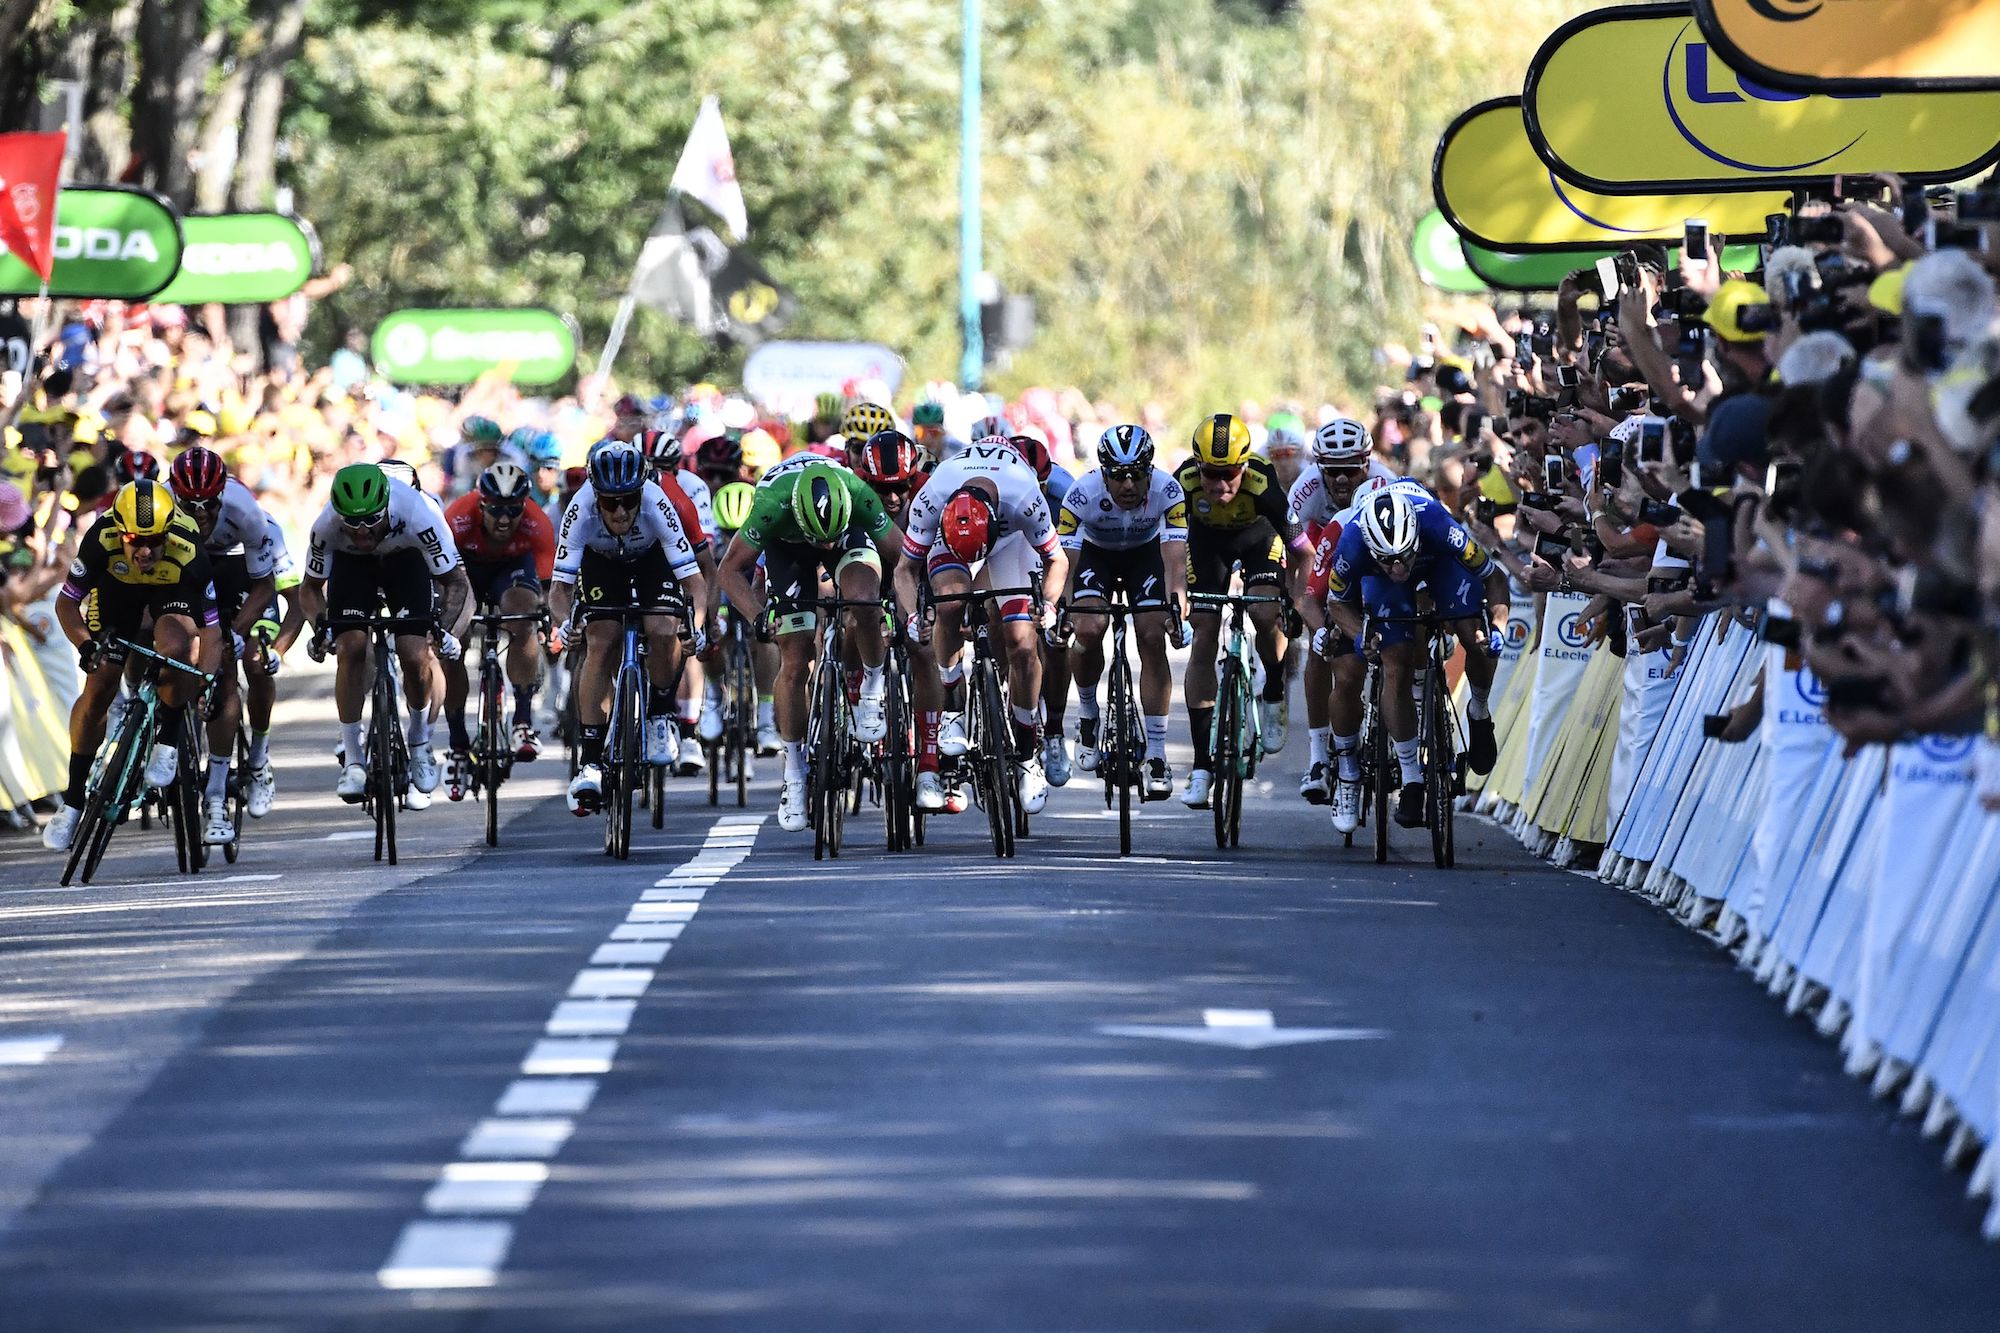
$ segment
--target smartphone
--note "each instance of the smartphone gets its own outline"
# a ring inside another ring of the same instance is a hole
[[[1466,442],[1476,444],[1489,425],[1490,417],[1484,413],[1468,414],[1464,421],[1463,437]]]
[[[1640,465],[1664,463],[1665,459],[1665,447],[1666,427],[1664,421],[1655,419],[1641,422],[1639,459]]]
[[[1615,257],[1607,255],[1598,259],[1595,264],[1600,294],[1607,298],[1615,296],[1621,288],[1619,269]]]
[[[1530,337],[1524,335],[1519,337],[1516,343],[1514,360],[1517,367],[1524,370],[1528,369],[1533,366],[1534,358]]]
[[[1584,343],[1585,356],[1588,369],[1595,375],[1607,346],[1606,336],[1602,330],[1593,328],[1586,333]]]
[[[1925,225],[1924,234],[1926,248],[1933,250],[1948,248],[1972,250],[1983,252],[1987,249],[1986,234],[1984,228],[1977,226],[1963,226],[1941,221],[1933,215]]]
[[[1628,251],[1619,253],[1614,259],[1615,272],[1618,278],[1620,290],[1629,289],[1638,289],[1640,285],[1639,267],[1636,254]]]
[[[1543,533],[1537,536],[1534,548],[1535,553],[1539,558],[1560,569],[1568,556],[1572,553],[1568,542],[1558,535]]]
[[[1784,213],[1766,214],[1765,246],[1773,249],[1789,244],[1791,216]]]
[[[1617,441],[1608,441],[1601,447],[1598,468],[1597,480],[1602,487],[1615,490],[1622,484],[1623,474],[1624,444]]]
[[[1555,495],[1564,489],[1566,481],[1566,467],[1561,457],[1553,455],[1545,458],[1545,491]]]
[[[1646,406],[1648,391],[1642,386],[1623,386],[1613,390],[1610,396],[1610,404],[1613,414],[1626,415],[1642,409]]]
[[[1684,222],[1683,262],[1690,266],[1706,267],[1709,261],[1708,238],[1708,224],[1705,219],[1691,218]]]
[[[1798,483],[1803,467],[1802,460],[1794,458],[1780,458],[1770,462],[1767,468],[1764,488],[1768,496],[1777,497],[1782,491],[1788,491]]]
[[[1835,178],[1835,192],[1838,199],[1845,201],[1855,201],[1875,204],[1884,201],[1888,188],[1881,182],[1867,176],[1843,175]]]
[[[1637,517],[1640,522],[1652,525],[1656,528],[1672,526],[1681,516],[1681,512],[1674,506],[1665,502],[1648,499],[1641,501]]]
[[[1880,706],[1883,690],[1883,683],[1880,679],[1847,678],[1826,682],[1826,703],[1831,708],[1867,708]]]
[[[1989,187],[1967,192],[1960,192],[1955,195],[1955,217],[1960,223],[1981,222],[2000,222],[2000,189]]]
[[[1557,380],[1559,387],[1566,389],[1573,389],[1579,386],[1581,378],[1579,368],[1572,364],[1562,364],[1557,367]]]
[[[1845,231],[1839,218],[1835,216],[1821,216],[1812,218],[1795,219],[1790,230],[1794,243],[1838,245],[1845,240]]]
[[[1699,461],[1690,464],[1688,469],[1690,488],[1697,491],[1705,489],[1703,479],[1703,468]]]
[[[1779,323],[1774,305],[1768,302],[1749,302],[1737,307],[1736,317],[1738,328],[1745,332],[1770,332],[1776,330]]]
[[[1725,714],[1710,714],[1704,716],[1702,720],[1702,730],[1704,737],[1711,739],[1721,739],[1729,723],[1729,716]]]
[[[1767,616],[1760,628],[1760,635],[1766,643],[1782,648],[1795,649],[1801,646],[1801,633],[1798,621],[1789,617]]]
[[[1913,314],[1911,318],[1910,334],[1903,349],[1906,364],[1912,369],[1926,373],[1939,373],[1946,369],[1949,362],[1949,350],[1944,316],[1935,314]]]

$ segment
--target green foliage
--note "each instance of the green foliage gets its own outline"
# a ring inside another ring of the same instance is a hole
[[[944,0],[692,0],[665,6],[511,0],[328,0],[292,82],[290,179],[332,256],[357,270],[318,336],[410,304],[540,304],[577,315],[594,354],[652,220],[701,96],[720,95],[750,210],[753,248],[802,305],[790,336],[877,339],[905,352],[915,377],[951,377],[957,364],[958,8]],[[1528,53],[1577,0],[1526,0],[1503,26],[1469,0],[1308,0],[1274,21],[1255,6],[1210,0],[1111,0],[1089,7],[1044,0],[989,0],[986,33],[985,262],[1008,289],[1037,298],[1040,337],[1000,378],[1000,387],[1066,382],[1131,403],[1152,397],[1189,412],[1248,396],[1318,398],[1368,384],[1375,342],[1407,331],[1423,302],[1407,254],[1407,236],[1428,205],[1430,152],[1446,119],[1474,99],[1517,87]],[[737,360],[642,309],[621,362],[624,379],[663,385],[734,372]]]

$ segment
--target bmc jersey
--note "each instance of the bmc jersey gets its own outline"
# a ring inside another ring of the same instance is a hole
[[[1019,531],[1038,550],[1052,551],[1057,544],[1053,521],[1037,475],[1011,447],[973,446],[937,466],[912,501],[907,512],[903,552],[907,559],[923,559],[936,539],[942,512],[950,497],[976,478],[985,478],[996,490],[998,527],[993,540]]]
[[[1057,524],[1060,541],[1066,550],[1081,550],[1085,542],[1104,550],[1130,550],[1157,541],[1186,542],[1188,521],[1186,495],[1178,482],[1163,469],[1154,468],[1145,500],[1137,508],[1124,509],[1112,498],[1100,469],[1094,469],[1074,481],[1064,499]]]
[[[587,483],[579,490],[564,515],[552,571],[552,582],[575,584],[587,549],[620,560],[633,560],[656,546],[663,550],[675,577],[684,578],[698,569],[697,553],[707,542],[693,518],[686,518],[658,483],[644,483],[632,524],[623,535],[610,533],[598,511],[593,484]]]
[[[554,530],[540,507],[530,502],[525,504],[512,536],[503,544],[496,542],[488,536],[480,514],[480,497],[476,492],[459,497],[446,509],[446,519],[458,550],[468,565],[516,561],[523,555],[532,555],[537,576],[546,583],[551,577],[554,559]]]
[[[226,482],[215,524],[203,545],[210,558],[242,555],[249,578],[254,581],[274,574],[275,553],[267,546],[267,517],[249,488],[233,477]]]
[[[421,552],[432,577],[440,577],[459,567],[460,561],[439,507],[418,490],[397,479],[389,478],[388,530],[379,542],[367,552],[359,552],[331,504],[326,505],[311,528],[306,571],[307,578],[324,581],[330,574],[333,554],[366,554],[372,556],[414,550]]]
[[[1411,497],[1419,536],[1411,583],[1424,581],[1441,567],[1456,562],[1472,575],[1484,576],[1492,566],[1488,554],[1443,505],[1428,497]],[[1359,600],[1361,579],[1381,575],[1381,568],[1369,550],[1359,523],[1347,522],[1337,536],[1323,539],[1309,584],[1315,594],[1352,602]]]

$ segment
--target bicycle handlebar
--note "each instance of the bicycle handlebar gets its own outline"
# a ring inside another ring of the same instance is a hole
[[[582,621],[625,620],[636,616],[665,615],[675,615],[685,617],[691,614],[691,605],[684,600],[671,602],[647,604],[634,603],[617,607],[603,606],[579,607],[576,614]]]
[[[1032,587],[1008,587],[985,589],[970,589],[964,592],[944,594],[934,592],[928,593],[928,600],[933,604],[963,604],[1011,596],[1029,596],[1039,598],[1041,589]]]
[[[353,629],[376,630],[392,633],[431,633],[437,626],[435,617],[395,616],[372,615],[360,617],[348,616],[324,617],[323,626],[329,633],[338,633]]]
[[[110,641],[120,645],[127,655],[158,662],[164,668],[171,668],[199,678],[206,682],[214,682],[215,674],[204,671],[196,665],[160,653],[153,649],[118,636],[110,636]]]

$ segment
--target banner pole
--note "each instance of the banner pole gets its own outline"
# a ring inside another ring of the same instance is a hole
[[[627,287],[614,318],[603,350],[593,371],[608,386],[609,374],[621,348],[637,303],[637,291],[644,263],[645,246],[642,241],[641,255],[637,258]],[[677,216],[678,193],[670,189],[658,219],[646,238],[649,242],[670,218]]]

